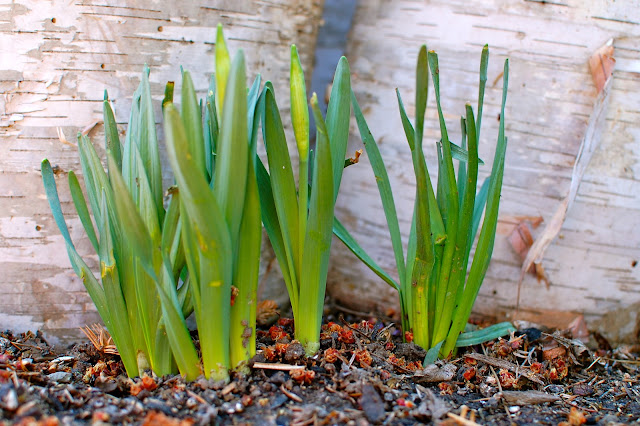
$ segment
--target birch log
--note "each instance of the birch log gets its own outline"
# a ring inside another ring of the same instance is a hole
[[[500,0],[442,1],[378,0],[359,3],[349,43],[349,57],[354,75],[354,89],[387,165],[405,238],[408,232],[413,203],[414,181],[409,151],[401,128],[394,88],[399,87],[412,117],[413,109],[415,62],[419,46],[424,43],[439,53],[443,108],[453,141],[459,140],[459,119],[466,101],[476,104],[480,50],[488,42],[491,53],[479,154],[487,164],[481,168],[481,178],[489,172],[497,135],[502,63],[509,56],[511,70],[506,116],[508,147],[500,213],[501,219],[493,259],[475,307],[475,313],[512,319],[521,262],[506,240],[519,216],[541,216],[547,222],[569,190],[572,167],[597,94],[588,69],[589,56],[609,39],[615,38],[616,64],[610,102],[601,143],[586,172],[560,235],[547,250],[543,263],[551,282],[549,289],[529,275],[522,286],[520,317],[564,325],[577,314],[582,312],[590,325],[614,340],[635,339],[639,330],[640,274],[640,174],[640,23],[637,18],[639,2],[540,0],[510,1]],[[373,174],[365,158],[359,165],[346,169],[337,214],[377,262],[390,271],[394,271],[394,259]],[[353,262],[353,256],[337,241],[329,289],[340,304],[366,311],[382,311],[397,304],[397,295],[364,267]],[[429,171],[435,172],[435,142],[439,137],[433,94],[430,88],[425,145]],[[352,151],[361,145],[354,139]]]
[[[70,142],[74,142],[76,133],[88,126],[95,126],[91,132],[93,142],[102,153],[103,139],[101,122],[103,90],[107,89],[115,107],[117,121],[125,130],[132,96],[145,63],[151,67],[151,88],[158,101],[155,117],[160,118],[160,105],[166,80],[179,80],[181,65],[190,71],[201,97],[208,86],[209,75],[213,70],[213,44],[216,24],[223,22],[230,50],[245,49],[249,77],[260,72],[284,92],[288,84],[289,44],[297,43],[304,63],[310,68],[323,0],[276,0],[270,1],[228,0],[206,1],[132,0],[103,1],[93,0],[64,1],[60,0],[0,0],[0,295],[0,329],[19,331],[42,329],[53,341],[74,339],[80,335],[78,327],[98,320],[95,309],[81,282],[74,274],[67,259],[62,238],[52,219],[43,189],[39,168],[40,161],[47,156],[58,171],[63,210],[69,219],[70,233],[83,253],[90,253],[90,245],[74,212],[64,176],[70,170],[80,171],[75,145],[61,143],[57,133],[58,127]],[[94,257],[90,265],[97,266]]]

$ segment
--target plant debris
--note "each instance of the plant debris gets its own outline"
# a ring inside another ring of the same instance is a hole
[[[293,322],[285,317],[258,330],[258,352],[252,361],[250,375],[236,375],[229,384],[201,378],[191,383],[178,376],[159,377],[146,373],[136,379],[127,379],[119,357],[89,343],[78,344],[63,350],[51,348],[40,333],[0,334],[0,424],[137,424],[141,425],[260,424],[280,425],[343,424],[414,424],[434,421],[447,425],[516,424],[538,423],[567,425],[625,423],[640,419],[639,346],[625,346],[612,350],[585,347],[569,334],[536,332],[532,323],[508,337],[472,347],[458,353],[457,358],[422,367],[425,352],[411,343],[401,343],[400,331],[374,319],[365,320],[334,318],[332,313],[322,328],[321,348],[317,356],[308,358],[299,353],[298,342],[290,340],[293,333]],[[563,350],[549,358],[548,352],[553,345]],[[265,358],[273,351],[271,362]]]

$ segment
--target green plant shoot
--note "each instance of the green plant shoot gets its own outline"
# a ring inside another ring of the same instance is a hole
[[[393,247],[399,280],[395,280],[367,254],[339,221],[334,221],[334,232],[353,253],[386,282],[399,292],[402,315],[402,329],[419,345],[429,350],[428,359],[435,359],[434,355],[449,356],[455,348],[475,341],[479,338],[491,339],[503,334],[511,328],[502,323],[489,330],[460,334],[464,329],[490,261],[495,237],[507,139],[504,133],[505,106],[508,81],[508,59],[504,65],[502,102],[499,133],[491,174],[477,193],[478,166],[484,163],[478,158],[478,144],[488,64],[488,46],[484,47],[481,58],[477,119],[470,104],[465,106],[465,115],[461,118],[462,146],[457,146],[450,141],[441,105],[438,59],[436,53],[422,46],[418,55],[416,77],[416,117],[413,125],[406,112],[399,91],[397,95],[402,123],[411,153],[416,180],[416,196],[406,258],[403,251],[395,203],[384,163],[354,95],[352,101],[358,127],[375,175]],[[436,100],[441,138],[436,144],[438,157],[437,183],[434,187],[427,168],[422,145],[429,81],[431,75]],[[468,273],[471,248],[484,210],[484,218],[477,247]],[[458,180],[453,162],[458,159]]]
[[[309,152],[309,125],[304,76],[295,46],[291,50],[291,80],[290,89],[292,121],[300,160],[298,192],[296,186],[284,130],[272,87],[268,83],[262,95],[264,100],[263,125],[263,137],[266,147],[269,171],[259,161],[257,172],[263,222],[281,268],[290,298],[295,320],[296,337],[303,345],[308,356],[315,354],[319,348],[319,338],[326,286],[335,202],[341,181],[349,129],[350,105],[350,79],[348,62],[344,57],[339,61],[335,74],[326,120],[322,116],[318,104],[317,95],[313,95],[310,102],[317,130],[315,151],[312,157]],[[310,189],[307,183],[309,166],[312,174]]]

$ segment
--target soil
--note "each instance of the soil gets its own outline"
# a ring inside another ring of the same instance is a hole
[[[253,360],[251,374],[234,376],[230,383],[213,382],[203,378],[187,384],[180,376],[127,378],[119,358],[109,345],[78,344],[62,350],[51,347],[40,333],[13,334],[8,331],[0,334],[0,424],[45,425],[68,424],[151,424],[172,425],[212,424],[296,425],[367,424],[403,425],[429,423],[466,425],[483,424],[604,424],[628,424],[640,420],[639,347],[622,347],[612,350],[604,339],[595,340],[589,349],[572,336],[572,330],[547,332],[529,324],[510,336],[460,351],[455,359],[423,367],[424,351],[413,343],[403,343],[398,330],[378,320],[329,315],[323,329],[320,353],[312,358],[306,358],[300,344],[291,340],[293,320],[281,319],[258,330],[258,353]]]

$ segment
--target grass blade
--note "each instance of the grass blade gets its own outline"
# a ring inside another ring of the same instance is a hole
[[[127,309],[123,294],[121,288],[116,263],[113,254],[114,250],[106,204],[106,196],[104,190],[101,205],[103,223],[99,226],[106,231],[101,234],[100,246],[98,251],[100,262],[101,279],[107,304],[109,308],[112,326],[110,332],[117,347],[129,376],[134,377],[139,375],[137,360],[137,349],[134,345],[130,330],[130,325],[128,320]]]
[[[406,278],[405,262],[396,208],[387,172],[381,154],[365,120],[354,93],[352,91],[351,96],[354,113],[362,141],[364,145],[375,176],[389,231],[393,249],[400,282],[405,282]],[[352,248],[352,244],[348,244],[339,236],[344,243],[362,260],[364,260],[361,256],[363,252],[359,254]],[[365,263],[388,283],[393,285],[382,276],[370,264],[365,261]],[[395,286],[399,290],[397,282]],[[336,227],[334,221],[334,231]]]
[[[351,94],[350,71],[347,59],[343,56],[339,61],[334,76],[332,88],[326,118],[327,136],[331,146],[333,177],[334,203],[337,197],[343,171],[349,133],[349,128],[351,99]]]
[[[215,48],[215,74],[217,94],[216,104],[219,122],[223,111],[227,80],[228,78],[231,66],[231,61],[224,37],[222,24],[218,24],[217,28]]]
[[[467,254],[471,243],[470,237],[473,224],[473,217],[478,171],[478,145],[476,135],[476,128],[474,115],[471,106],[466,104],[466,132],[468,143],[469,160],[466,174],[462,206],[460,210],[459,225],[452,263],[448,289],[444,299],[444,304],[440,305],[442,313],[440,319],[441,327],[449,329],[451,320],[455,308],[460,302],[463,294],[468,262]]]
[[[148,78],[149,70],[147,66],[142,74],[141,87],[139,126],[139,139],[135,139],[143,165],[142,169],[138,165],[138,172],[141,174],[143,169],[146,175],[156,208],[157,217],[157,221],[162,222],[164,213],[163,204],[162,169],[158,147],[156,131],[156,127],[149,81]]]
[[[204,153],[208,176],[211,178],[211,186],[213,186],[215,165],[215,158],[217,150],[217,142],[219,134],[218,119],[218,115],[216,110],[215,95],[215,79],[212,75],[208,92],[205,103],[205,110]]]
[[[103,116],[105,136],[105,144],[106,150],[112,154],[120,171],[122,168],[122,150],[119,138],[119,134],[113,111],[109,101],[106,89],[104,93],[103,110]]]
[[[451,147],[441,106],[438,58],[434,51],[428,51],[428,60],[433,82],[439,119],[442,142],[442,165],[439,171],[442,175],[441,183],[443,192],[446,196],[446,200],[440,205],[445,207],[442,215],[444,220],[447,239],[445,243],[443,255],[439,273],[438,290],[436,305],[441,307],[445,305],[445,297],[454,293],[453,284],[450,280],[452,265],[457,237],[459,217],[459,210],[457,186],[451,151]],[[449,326],[446,321],[436,320],[434,341],[438,342],[445,339]],[[443,312],[440,318],[447,318],[450,313]]]
[[[293,303],[298,303],[298,283],[301,278],[296,259],[300,252],[299,245],[300,238],[299,233],[298,203],[292,168],[284,132],[278,108],[272,90],[268,87],[265,92],[265,107],[263,123],[264,135],[270,173],[270,178],[273,197],[282,236],[287,262],[281,265],[282,270],[284,265],[289,269],[288,273],[295,286],[293,295],[289,293]]]
[[[183,120],[187,139],[189,146],[189,152],[193,155],[195,164],[198,170],[200,170],[204,177],[209,180],[206,161],[205,148],[202,120],[202,115],[191,76],[189,72],[183,70],[182,75],[181,104],[181,116]]]
[[[498,338],[509,334],[516,331],[516,329],[510,322],[503,322],[489,326],[483,329],[470,332],[461,333],[456,342],[456,347],[460,347],[471,346],[481,344]]]
[[[173,168],[180,192],[181,202],[181,216],[190,220],[183,219],[183,238],[185,242],[185,253],[190,270],[192,285],[198,289],[194,292],[196,316],[200,338],[205,376],[220,379],[228,379],[229,351],[229,329],[218,325],[227,323],[230,313],[230,305],[232,270],[232,246],[229,232],[223,212],[204,177],[197,168],[192,155],[190,155],[182,120],[174,104],[167,104],[164,113],[165,131],[168,155]],[[242,127],[245,132],[245,139],[237,142],[238,144],[246,142],[246,115],[242,119]],[[233,104],[229,104],[232,112]]]
[[[262,221],[278,263],[281,267],[281,271],[285,282],[293,312],[297,312],[298,306],[298,285],[295,276],[290,275],[294,272],[290,267],[286,267],[289,263],[289,259],[281,227],[279,222],[275,203],[272,190],[271,180],[269,175],[261,160],[256,155],[256,173],[260,202],[260,206]]]
[[[218,204],[222,210],[229,230],[231,241],[237,241],[243,211],[244,197],[236,195],[245,193],[247,181],[248,153],[247,95],[244,53],[239,51],[232,63],[227,86],[228,95],[225,99],[220,126],[220,132],[217,149],[214,192]],[[233,253],[238,248],[233,247]]]
[[[55,221],[65,241],[70,260],[75,272],[82,280],[88,292],[107,328],[111,328],[110,316],[104,292],[102,288],[93,275],[90,269],[77,253],[72,241],[63,215],[55,181],[53,170],[48,159],[44,159],[41,164],[41,170],[46,196]]]
[[[344,226],[337,218],[334,218],[333,227],[333,233],[344,243],[347,248],[351,251],[377,275],[385,281],[385,282],[398,291],[400,291],[400,285],[366,253]]]
[[[296,328],[296,336],[305,348],[306,353],[311,356],[317,352],[320,346],[319,337],[323,310],[334,214],[334,176],[332,172],[332,148],[329,138],[329,134],[319,108],[315,93],[310,100],[317,128],[316,150],[314,171],[311,190],[307,234],[305,240],[304,253],[302,264],[300,291],[306,297],[300,297]],[[340,167],[343,163],[343,158]]]
[[[245,196],[243,214],[238,241],[237,258],[235,262],[233,282],[237,284],[238,292],[235,302],[231,307],[230,332],[230,357],[231,367],[236,367],[242,365],[247,369],[246,362],[255,355],[256,341],[256,332],[255,328],[256,320],[257,294],[262,233],[259,197],[253,159],[249,163],[247,186]]]
[[[479,90],[477,112],[476,126],[476,130],[477,140],[480,141],[480,133],[483,109],[484,96],[485,90],[488,74],[488,68],[489,52],[488,45],[485,44],[482,51],[481,55],[481,59],[479,77]]]
[[[98,250],[98,241],[86,202],[85,198],[79,183],[78,179],[73,171],[70,171],[68,175],[69,179],[69,185],[70,191],[76,210],[87,235],[97,254]]]
[[[505,60],[503,79],[503,88],[499,132],[492,170],[490,185],[488,192],[485,216],[476,250],[462,300],[462,303],[455,312],[452,326],[442,352],[446,354],[453,350],[454,345],[470,314],[474,302],[489,265],[494,244],[497,225],[500,196],[501,191],[507,142],[505,135],[504,117],[508,83],[509,65],[508,60]]]

